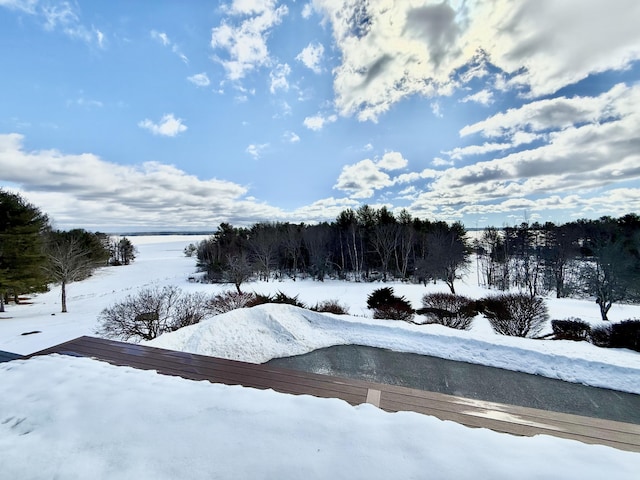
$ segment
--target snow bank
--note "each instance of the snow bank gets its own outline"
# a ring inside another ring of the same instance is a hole
[[[546,436],[518,437],[482,429],[474,429],[411,412],[387,413],[367,404],[354,408],[342,400],[287,395],[269,391],[186,380],[85,359],[54,355],[0,364],[0,383],[9,395],[0,395],[0,476],[3,480],[55,478],[74,479],[167,479],[256,478],[308,480],[333,478],[368,479],[528,479],[541,478],[594,480],[604,478],[635,479],[640,468],[640,454]]]

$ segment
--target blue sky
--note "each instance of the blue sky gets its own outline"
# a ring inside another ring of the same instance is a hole
[[[400,0],[232,0],[227,2],[0,0],[0,188],[18,192],[49,215],[56,227],[112,231],[161,230],[214,230],[223,221],[238,226],[264,221],[314,222],[335,219],[340,211],[366,204],[398,211],[403,208],[421,218],[463,222],[468,228],[519,223],[524,220],[560,222],[640,211],[640,4],[637,0]]]

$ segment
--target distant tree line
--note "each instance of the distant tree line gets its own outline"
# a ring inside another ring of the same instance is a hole
[[[334,222],[311,225],[284,223],[258,223],[248,228],[237,228],[227,223],[221,224],[215,234],[198,245],[196,252],[199,266],[209,281],[234,283],[239,292],[242,283],[254,276],[265,281],[275,278],[313,278],[320,281],[329,278],[362,281],[401,279],[414,282],[444,281],[455,294],[455,285],[469,261],[471,250],[466,231],[462,224],[416,219],[404,210],[397,217],[385,207],[378,209],[365,205],[356,210],[348,209],[342,212]]]
[[[102,266],[128,264],[135,259],[135,248],[128,238],[113,238],[106,234],[98,232],[93,233],[82,229],[64,231],[52,229],[47,216],[34,206],[25,201],[20,195],[0,190],[0,312],[4,312],[5,304],[11,300],[19,304],[21,295],[47,291],[50,284],[58,284],[61,288],[61,312],[67,312],[66,287],[69,283],[82,280],[90,276],[95,269]]]
[[[560,225],[551,224],[527,223],[499,230],[493,227],[485,229],[474,244],[480,286],[502,290],[516,289],[526,292],[531,296],[544,295],[554,292],[557,298],[570,297],[593,297],[599,307],[602,319],[607,320],[608,311],[615,302],[640,302],[640,217],[634,213],[619,218],[603,217],[596,220],[579,220]]]
[[[443,281],[454,295],[456,282],[475,259],[479,282],[483,287],[505,291],[514,289],[534,297],[554,292],[557,297],[595,298],[604,320],[614,303],[640,300],[640,217],[632,213],[617,219],[606,217],[595,220],[579,220],[560,225],[522,222],[519,226],[484,229],[472,242],[465,228],[460,222],[450,223],[413,218],[406,210],[396,216],[385,207],[378,209],[365,205],[356,210],[348,209],[340,213],[334,222],[313,225],[284,223],[259,223],[247,228],[237,228],[224,222],[211,237],[187,248],[184,253],[197,255],[199,268],[210,282],[231,282],[240,293],[242,284],[252,278],[268,281],[275,278],[312,278],[321,281],[328,277],[353,281],[400,280],[416,283]]]

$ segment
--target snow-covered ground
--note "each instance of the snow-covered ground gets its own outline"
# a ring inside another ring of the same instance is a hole
[[[294,396],[171,378],[85,359],[52,356],[0,364],[0,480],[19,478],[505,478],[635,478],[640,468],[640,455],[548,437],[521,438],[467,427],[412,413],[386,413],[367,405],[354,408],[341,401]],[[312,305],[321,300],[336,299],[349,307],[352,316],[325,315],[285,305],[267,305],[220,315],[150,342],[157,346],[255,362],[302,353],[330,345],[355,343],[485,364],[640,394],[640,354],[632,351],[601,349],[585,343],[531,340],[494,335],[486,321],[476,317],[472,330],[461,332],[436,325],[418,326],[400,322],[371,320],[365,297],[382,284],[299,281],[244,284],[244,290],[266,293],[281,291]],[[188,236],[131,237],[140,251],[134,265],[100,270],[91,279],[68,286],[68,314],[60,314],[59,288],[32,298],[30,305],[10,306],[0,317],[0,350],[28,354],[82,335],[94,335],[100,311],[147,285],[176,285],[186,291],[220,292],[231,287],[190,283],[187,278],[194,273],[194,259],[183,257],[184,246],[201,238]],[[598,307],[590,301],[547,299],[552,318],[578,317],[598,324]],[[390,284],[417,307],[426,291],[446,291],[444,285],[409,285]],[[614,321],[640,316],[640,306],[614,306],[610,314]],[[488,293],[476,287],[473,272],[458,291],[475,298]]]

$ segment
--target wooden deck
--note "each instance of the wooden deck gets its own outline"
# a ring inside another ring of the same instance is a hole
[[[524,436],[543,434],[575,440],[590,444],[601,444],[628,451],[640,452],[640,425],[624,423],[470,399],[402,387],[309,373],[156,348],[84,336],[30,355],[34,356],[54,353],[94,358],[115,365],[132,367],[195,380],[206,380],[217,383],[273,390],[284,393],[330,398],[340,398],[354,405],[370,403],[386,411],[412,411],[459,423],[471,427],[482,427],[505,433]]]

